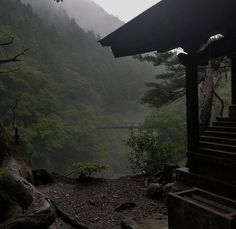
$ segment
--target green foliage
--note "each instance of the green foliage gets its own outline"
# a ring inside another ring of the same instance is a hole
[[[145,93],[142,99],[143,102],[148,104],[152,107],[159,108],[165,105],[167,105],[180,98],[185,94],[185,67],[179,63],[176,50],[164,53],[159,53],[155,52],[154,54],[150,55],[151,54],[145,55],[139,55],[134,57],[142,62],[146,61],[151,63],[155,66],[160,66],[163,70],[163,72],[156,75],[156,82],[149,82],[145,85],[149,88]]]
[[[155,110],[147,117],[140,130],[131,132],[129,136],[126,141],[126,144],[131,148],[130,155],[130,160],[132,167],[135,172],[154,173],[161,169],[163,163],[170,162],[178,163],[184,160],[186,155],[186,128],[184,110],[184,104],[181,100],[180,102],[164,107],[159,110]]]
[[[0,50],[1,59],[17,53],[25,48],[29,49],[19,64],[1,66],[0,71],[19,69],[5,74],[0,74],[0,119],[6,129],[13,135],[12,124],[12,109],[17,98],[19,102],[16,111],[16,121],[20,136],[20,142],[29,154],[34,166],[39,167],[45,167],[49,169],[64,172],[63,168],[75,161],[104,159],[105,153],[113,150],[112,140],[108,142],[106,134],[97,130],[97,126],[102,126],[110,120],[117,122],[133,113],[141,111],[139,100],[144,89],[144,78],[151,77],[154,71],[149,65],[141,64],[132,58],[128,58],[116,61],[109,50],[103,48],[97,43],[97,39],[92,32],[86,32],[82,29],[62,11],[48,8],[42,21],[29,5],[22,4],[20,0],[0,0],[0,43],[5,42],[11,37],[15,37],[13,45]],[[113,141],[119,136],[113,132]]]
[[[87,177],[87,178],[91,177],[91,175],[95,173],[99,173],[107,169],[106,166],[102,165],[92,162],[76,162],[72,164],[72,167],[76,169],[75,173],[77,174],[79,178],[83,178]]]
[[[134,172],[151,174],[156,172],[160,170],[163,163],[170,161],[172,156],[171,147],[171,145],[167,144],[162,144],[159,138],[159,136],[158,132],[154,131],[142,130],[141,130],[134,132],[133,130],[126,142],[126,144],[131,148],[130,157],[129,155],[130,162],[134,171]]]

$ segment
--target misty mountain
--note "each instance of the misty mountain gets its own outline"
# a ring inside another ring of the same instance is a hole
[[[127,160],[125,156],[126,152],[122,143],[124,132],[101,130],[100,126],[130,122],[141,122],[147,111],[140,103],[140,99],[145,89],[145,82],[150,80],[157,71],[151,65],[142,63],[130,57],[117,59],[114,58],[109,48],[104,48],[97,42],[97,38],[92,31],[84,31],[74,20],[69,18],[62,7],[54,7],[53,1],[33,1],[40,12],[40,17],[32,8],[30,4],[22,4],[20,0],[0,0],[0,35],[1,41],[6,41],[11,37],[15,37],[14,44],[2,53],[6,58],[20,52],[24,47],[29,50],[19,64],[19,70],[1,76],[0,84],[0,118],[7,130],[12,131],[12,121],[11,108],[18,97],[19,105],[17,109],[17,122],[20,133],[21,142],[36,167],[46,167],[55,171],[67,169],[75,161],[104,161],[113,169],[122,165],[121,171],[125,171],[124,165]],[[46,4],[38,4],[42,2]]]
[[[87,31],[92,30],[97,36],[98,34],[102,37],[112,32],[124,24],[119,18],[109,14],[101,7],[96,3],[91,0],[71,0],[63,1],[63,3],[58,4],[53,1],[45,0],[22,0],[22,2],[31,4],[35,10],[39,13],[42,18],[49,17],[53,17],[52,11],[54,11],[54,14],[58,13],[58,11],[65,12],[70,18],[74,18],[77,23],[82,28]],[[50,15],[49,13],[50,10]]]

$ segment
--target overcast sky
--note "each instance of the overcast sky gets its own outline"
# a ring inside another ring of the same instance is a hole
[[[109,13],[119,17],[122,20],[126,22],[130,20],[147,9],[160,1],[161,0],[92,0],[97,3],[102,7]]]

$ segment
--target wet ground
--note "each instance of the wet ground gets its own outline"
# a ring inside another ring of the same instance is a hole
[[[113,180],[103,179],[93,179],[84,183],[79,183],[73,180],[59,178],[52,184],[39,187],[39,190],[47,195],[56,203],[58,207],[74,219],[86,225],[92,229],[112,229],[121,228],[122,223],[125,224],[136,224],[135,228],[152,229],[167,229],[167,220],[166,216],[167,212],[165,202],[164,200],[160,201],[153,200],[146,197],[146,188],[145,183],[146,177],[140,176],[136,176],[134,177],[125,177]],[[59,220],[53,224],[53,228],[63,229],[70,228],[69,226]]]

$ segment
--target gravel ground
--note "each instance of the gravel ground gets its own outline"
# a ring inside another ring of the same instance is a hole
[[[79,183],[69,179],[57,178],[53,184],[51,184],[39,187],[39,190],[45,194],[56,203],[58,207],[71,217],[86,225],[92,229],[113,229],[120,228],[121,223],[124,219],[131,218],[139,222],[145,217],[153,215],[158,213],[165,214],[167,213],[165,201],[158,201],[150,199],[145,196],[146,189],[145,182],[146,177],[140,176],[136,176],[134,177],[125,177],[113,180],[101,179],[92,179],[91,181],[84,183]],[[57,220],[52,226],[52,228],[64,229],[71,228],[59,220]],[[132,203],[131,208],[118,211],[115,209],[125,203]]]

